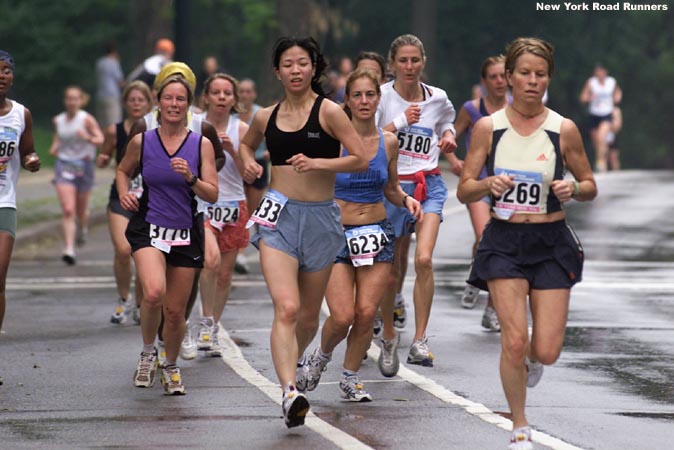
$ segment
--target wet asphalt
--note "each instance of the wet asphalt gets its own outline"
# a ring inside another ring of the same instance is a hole
[[[272,310],[254,250],[248,250],[251,273],[237,276],[222,323],[236,346],[228,347],[225,359],[202,357],[181,363],[188,396],[164,397],[158,382],[153,389],[133,388],[132,377],[141,343],[139,327],[128,324],[118,326],[108,323],[116,301],[112,269],[111,245],[105,226],[92,228],[88,243],[78,251],[78,265],[66,268],[60,260],[60,243],[52,237],[28,242],[15,250],[7,286],[8,307],[0,347],[0,449],[45,448],[204,448],[297,449],[358,448],[351,439],[376,449],[506,449],[509,432],[493,424],[508,414],[498,375],[499,335],[482,330],[480,320],[486,299],[483,294],[474,310],[461,309],[459,301],[470,262],[469,256],[473,237],[468,215],[451,194],[435,255],[436,291],[428,335],[437,362],[432,369],[405,365],[399,376],[387,380],[380,375],[374,359],[366,360],[360,375],[375,401],[366,405],[344,402],[336,390],[344,348],[338,347],[319,387],[309,395],[317,426],[286,430],[279,405],[264,393],[280,398],[269,350]],[[674,229],[671,225],[674,208],[674,174],[670,172],[627,172],[598,176],[600,195],[593,204],[573,204],[568,207],[569,219],[584,245],[587,257],[583,282],[573,289],[566,340],[562,355],[556,365],[546,368],[541,384],[528,392],[527,415],[535,429],[559,440],[536,444],[536,448],[639,449],[669,448],[674,438]],[[411,266],[404,291],[409,307],[408,329],[403,333],[399,353],[403,362],[413,334],[413,270]],[[445,176],[451,192],[456,187],[456,177]]]

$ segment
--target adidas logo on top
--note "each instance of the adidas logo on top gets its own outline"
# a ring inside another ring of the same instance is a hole
[[[536,159],[536,161],[548,161],[548,159],[544,153],[541,153]]]

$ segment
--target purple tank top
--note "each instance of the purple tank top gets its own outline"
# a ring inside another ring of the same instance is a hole
[[[465,132],[465,139],[466,151],[468,151],[470,147],[470,142],[473,128],[477,121],[481,118],[490,115],[486,109],[483,98],[480,98],[479,103],[479,110],[475,108],[472,100],[466,101],[463,106],[468,113],[471,119],[471,124]],[[483,167],[480,174],[479,179],[483,179],[487,176],[487,172],[486,167]]]
[[[143,178],[144,191],[140,201],[140,212],[145,214],[145,220],[149,223],[167,228],[176,229],[192,228],[197,206],[195,195],[183,176],[173,171],[170,166],[170,162],[173,157],[179,157],[187,161],[192,173],[199,175],[201,135],[189,131],[185,139],[177,150],[172,156],[168,154],[158,134],[158,128],[143,133],[141,164],[141,171]]]

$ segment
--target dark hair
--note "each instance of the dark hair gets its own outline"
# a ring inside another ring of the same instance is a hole
[[[322,87],[322,76],[327,64],[316,40],[311,37],[298,38],[292,37],[281,37],[276,42],[274,46],[272,59],[274,69],[278,70],[279,68],[281,55],[287,50],[293,47],[297,46],[303,49],[308,53],[314,69],[314,74],[311,80],[311,87],[314,92],[322,96],[326,95]]]
[[[104,50],[106,55],[115,52],[117,52],[117,45],[115,41],[109,41],[104,44]]]
[[[357,68],[360,61],[365,60],[372,60],[376,62],[380,66],[382,79],[384,79],[386,75],[386,62],[383,56],[378,53],[370,51],[361,51],[358,55],[355,60],[354,66]]]

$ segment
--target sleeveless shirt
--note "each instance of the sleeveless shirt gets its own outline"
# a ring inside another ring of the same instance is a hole
[[[362,172],[350,173],[337,173],[335,181],[335,185],[334,194],[335,198],[350,202],[365,203],[378,203],[383,201],[384,196],[383,191],[383,186],[388,182],[388,161],[383,133],[379,129],[379,143],[376,155],[370,160],[368,170]],[[344,148],[343,155],[348,154]]]
[[[487,160],[487,171],[489,176],[501,174],[514,175],[516,186],[499,198],[492,198],[492,210],[498,214],[498,208],[521,214],[545,214],[561,210],[561,204],[550,188],[551,181],[563,179],[565,170],[560,148],[560,133],[563,117],[550,109],[542,125],[529,136],[521,136],[513,128],[506,115],[506,110],[502,109],[492,114],[493,126],[492,148]]]
[[[280,130],[276,124],[276,118],[281,102],[275,107],[269,119],[265,133],[267,147],[270,153],[272,166],[288,165],[286,160],[295,155],[301,153],[310,158],[338,158],[340,154],[340,142],[328,134],[321,126],[319,120],[319,113],[324,97],[318,96],[315,101],[307,121],[300,130],[289,132]]]
[[[20,167],[20,155],[19,146],[20,140],[25,129],[25,109],[23,105],[10,99],[12,106],[8,113],[0,117],[0,207],[5,207],[16,208],[16,188]]]
[[[93,160],[96,153],[96,146],[78,136],[78,131],[86,129],[85,124],[85,119],[90,115],[86,112],[80,109],[73,118],[69,119],[65,111],[56,116],[55,122],[56,124],[56,131],[59,141],[58,151],[57,155],[59,159],[66,161],[73,161],[87,159]]]
[[[186,160],[192,173],[198,176],[201,162],[200,153],[202,135],[189,131],[179,148],[173,155],[169,155],[161,140],[157,129],[143,132],[142,139],[140,165],[143,178],[143,192],[140,202],[139,212],[146,222],[159,226],[172,229],[180,229],[191,228],[194,223],[197,204],[194,193],[183,177],[171,169],[170,162],[173,157],[179,157]]]

